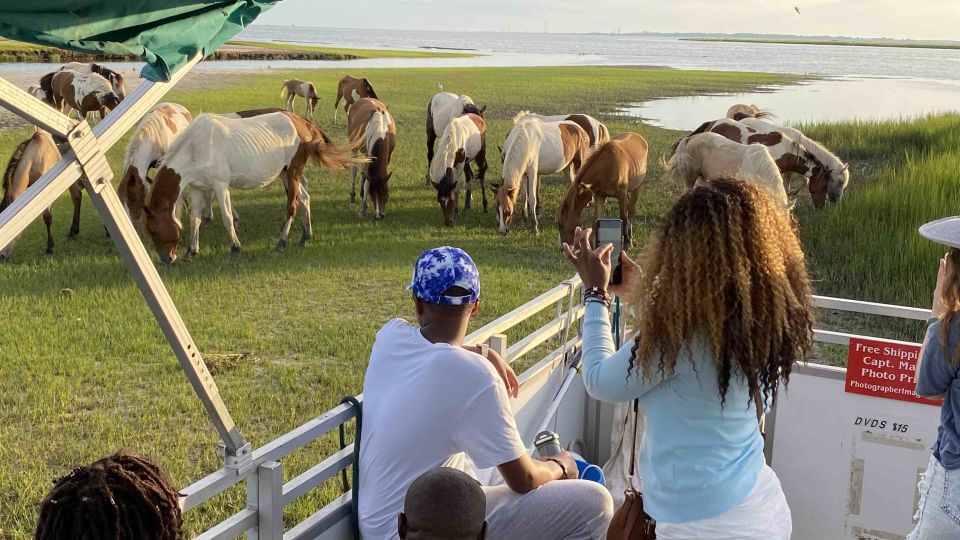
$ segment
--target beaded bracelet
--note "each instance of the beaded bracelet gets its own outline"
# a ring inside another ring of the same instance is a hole
[[[611,297],[607,291],[599,287],[591,287],[584,290],[583,294],[584,298],[584,302],[593,301],[599,302],[603,304],[607,307],[609,307],[611,303]]]

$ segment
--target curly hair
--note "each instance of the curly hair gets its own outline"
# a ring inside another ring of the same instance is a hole
[[[776,398],[781,380],[786,386],[794,362],[803,358],[813,343],[813,302],[802,250],[791,219],[759,185],[732,179],[719,179],[686,192],[665,217],[649,241],[641,263],[642,271],[632,289],[639,331],[632,349],[628,377],[638,369],[648,381],[656,371],[662,375],[672,375],[682,349],[688,352],[695,339],[706,339],[718,370],[719,396],[723,407],[732,376],[745,377],[751,397],[762,391],[764,398]]]
[[[951,247],[946,256],[947,261],[944,279],[944,284],[940,293],[940,300],[946,308],[945,312],[940,316],[941,327],[940,344],[943,350],[943,359],[950,358],[954,366],[960,365],[960,346],[951,354],[948,347],[949,329],[952,321],[960,312],[960,249]]]
[[[42,503],[34,540],[53,540],[95,538],[105,540],[179,540],[182,536],[182,516],[178,501],[178,495],[166,474],[151,460],[122,451],[86,466],[78,467],[65,476],[55,480],[54,485]]]

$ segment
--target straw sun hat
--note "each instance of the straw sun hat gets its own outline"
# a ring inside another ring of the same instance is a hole
[[[919,229],[919,234],[923,237],[937,243],[956,248],[960,248],[960,216],[954,216],[933,221],[922,225]]]

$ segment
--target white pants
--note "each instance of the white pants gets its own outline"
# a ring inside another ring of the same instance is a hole
[[[608,527],[613,514],[613,503],[609,493],[601,484],[583,480],[559,480],[549,482],[534,490],[524,494],[515,493],[506,485],[484,486],[488,527],[487,540],[602,540],[606,538]]]
[[[779,481],[774,471],[764,464],[754,487],[741,504],[722,514],[701,520],[683,523],[669,523],[657,522],[656,527],[657,540],[789,540],[792,533],[792,517]]]

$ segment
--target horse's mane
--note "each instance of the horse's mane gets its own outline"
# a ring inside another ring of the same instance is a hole
[[[524,121],[538,119],[536,114],[528,110],[522,110],[515,115],[513,119],[513,124],[517,124]]]
[[[3,175],[2,186],[2,190],[4,195],[0,201],[0,211],[6,208],[9,204],[6,197],[7,191],[11,188],[14,175],[19,166],[26,148],[37,136],[39,131],[32,136],[19,144],[15,149],[9,160]]]
[[[534,142],[532,135],[533,124],[529,122],[523,122],[511,128],[504,146],[504,155],[502,171],[503,181],[503,188],[510,190],[518,187],[529,158],[530,148]]]
[[[557,213],[557,219],[559,223],[562,216],[568,212],[577,211],[576,203],[580,195],[583,190],[592,191],[590,188],[591,183],[585,183],[594,177],[594,170],[599,162],[600,156],[611,151],[610,146],[613,142],[607,142],[590,155],[582,166],[578,171],[572,183],[566,193],[561,203]]]
[[[464,146],[463,133],[460,124],[461,119],[470,120],[462,116],[453,119],[444,131],[438,146],[437,154],[431,164],[431,177],[442,177],[444,170],[454,162],[457,151]]]
[[[366,90],[369,95],[368,97],[371,97],[379,100],[379,98],[374,89],[370,83],[366,78],[362,78],[362,80],[366,88]]]
[[[684,138],[677,142],[674,152],[663,165],[666,171],[671,173],[676,177],[683,179],[696,167],[696,163],[692,155],[689,151],[687,147],[689,143],[689,138]]]

